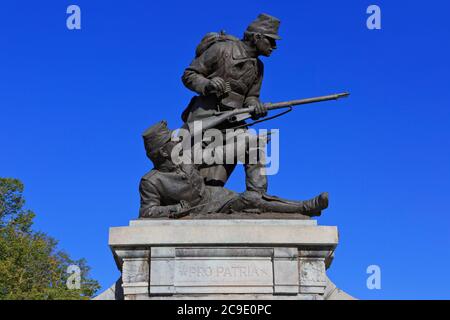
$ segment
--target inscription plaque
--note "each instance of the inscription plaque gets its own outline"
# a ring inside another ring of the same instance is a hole
[[[225,285],[246,286],[273,286],[273,266],[270,258],[250,258],[246,259],[189,259],[175,259],[175,286],[209,286],[213,285],[221,286]]]

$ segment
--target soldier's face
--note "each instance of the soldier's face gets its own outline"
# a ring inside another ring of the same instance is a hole
[[[259,54],[264,56],[269,57],[276,48],[276,40],[262,35],[261,36],[257,38],[255,44]]]
[[[161,150],[162,150],[162,154],[166,159],[170,159],[173,148],[177,145],[177,142],[171,140],[165,144]]]

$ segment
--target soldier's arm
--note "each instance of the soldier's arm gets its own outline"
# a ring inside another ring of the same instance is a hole
[[[257,58],[258,69],[258,73],[256,78],[254,82],[250,88],[245,101],[245,105],[247,106],[254,105],[256,99],[259,103],[260,99],[260,91],[261,89],[264,72],[264,66],[262,61],[258,59]]]
[[[158,191],[149,181],[142,179],[139,188],[141,200],[140,201],[140,205],[139,218],[160,218],[167,217],[171,218],[175,216],[177,212],[182,210],[181,204],[171,205],[161,205],[161,199],[160,195]]]
[[[205,95],[205,88],[209,81],[208,76],[213,73],[223,49],[222,43],[216,43],[209,48],[201,55],[193,60],[189,67],[186,68],[183,74],[182,79],[184,85],[191,90],[201,95]]]

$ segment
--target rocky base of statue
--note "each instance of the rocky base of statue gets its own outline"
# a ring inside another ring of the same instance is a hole
[[[114,227],[110,229],[109,243],[121,275],[117,283],[95,298],[100,300],[177,299],[295,299],[302,300],[351,299],[353,298],[337,288],[327,277],[326,270],[330,267],[338,240],[338,228],[331,226],[318,226],[315,220],[289,219],[231,219],[226,219],[140,220],[131,221],[128,227]]]

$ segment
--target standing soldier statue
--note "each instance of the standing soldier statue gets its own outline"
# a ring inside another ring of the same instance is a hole
[[[260,14],[257,19],[250,24],[245,32],[242,40],[224,33],[208,33],[197,47],[196,56],[190,65],[184,72],[182,79],[185,86],[199,95],[192,98],[182,115],[183,122],[190,123],[212,117],[218,112],[253,107],[252,119],[256,120],[267,115],[267,108],[261,102],[259,98],[263,75],[263,62],[257,57],[262,56],[269,57],[276,48],[276,40],[280,39],[278,32],[280,20],[267,14]],[[200,165],[199,170],[207,185],[224,186],[235,167],[237,163],[225,164]],[[259,161],[255,164],[244,164],[246,176],[246,189],[264,195],[267,190],[267,178],[263,170],[264,165]],[[214,128],[222,130],[233,128],[237,125],[245,125],[245,122],[235,124],[225,120]]]

